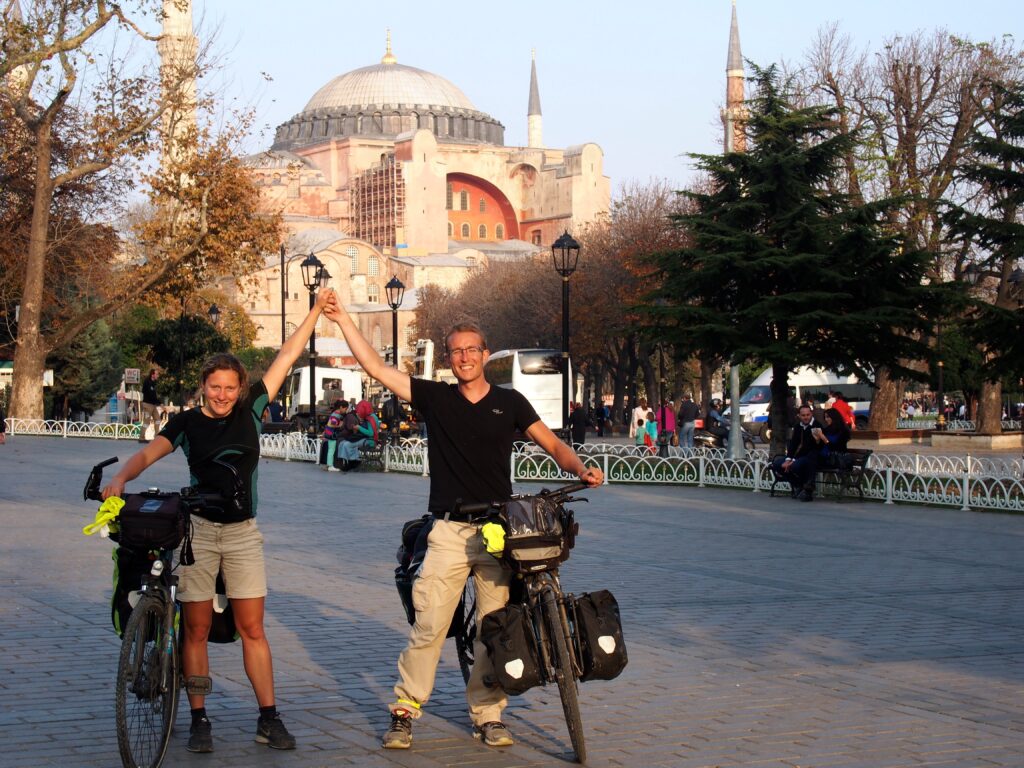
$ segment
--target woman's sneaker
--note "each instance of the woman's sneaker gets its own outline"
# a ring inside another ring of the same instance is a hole
[[[211,721],[205,717],[195,721],[191,724],[188,742],[186,747],[189,751],[199,753],[208,753],[213,751],[212,728]]]
[[[392,713],[391,725],[383,737],[382,744],[385,749],[407,749],[411,746],[412,740],[412,718],[404,714]]]
[[[514,744],[514,740],[506,727],[503,723],[497,721],[493,721],[474,727],[474,737],[483,741],[484,744],[495,747],[510,746]]]
[[[288,731],[278,715],[271,718],[259,717],[255,739],[257,743],[265,744],[274,749],[287,750],[296,748],[296,740]]]

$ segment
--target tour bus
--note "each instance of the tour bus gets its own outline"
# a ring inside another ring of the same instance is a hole
[[[362,375],[360,371],[351,369],[321,367],[317,366],[315,370],[316,379],[314,392],[317,399],[317,411],[319,419],[323,421],[329,413],[331,404],[337,399],[347,399],[353,404],[363,397]],[[304,429],[309,420],[310,370],[308,366],[295,366],[287,377],[281,391],[286,403],[285,419]]]
[[[828,398],[830,389],[840,391],[854,412],[857,428],[864,429],[867,425],[869,411],[874,390],[871,385],[863,382],[854,375],[841,375],[833,371],[821,370],[808,367],[802,367],[788,373],[788,385],[798,404],[810,397],[816,405],[823,405]],[[769,431],[772,371],[769,367],[758,376],[740,397],[740,411],[743,424],[754,434],[766,439]]]
[[[499,351],[491,354],[485,366],[485,376],[492,385],[513,389],[524,395],[537,412],[544,424],[553,430],[563,429],[562,403],[563,381],[561,373],[561,351],[552,349],[513,349]]]

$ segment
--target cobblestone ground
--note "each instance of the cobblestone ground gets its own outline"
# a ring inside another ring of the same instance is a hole
[[[1024,518],[1013,516],[874,504],[819,502],[804,504],[741,491],[643,486],[610,486],[590,493],[591,504],[580,505],[581,537],[562,575],[567,590],[612,589],[622,606],[630,663],[620,679],[581,686],[590,766],[798,766],[803,767],[1024,766]],[[400,524],[422,513],[428,486],[425,478],[379,473],[327,474],[307,464],[265,460],[261,466],[261,526],[266,536],[270,584],[267,625],[274,653],[279,707],[300,744],[295,752],[277,753],[254,743],[255,707],[236,645],[213,648],[215,692],[208,701],[217,747],[212,755],[192,755],[184,749],[187,727],[176,728],[166,766],[565,766],[571,754],[556,690],[543,688],[514,699],[505,719],[519,741],[506,751],[490,750],[471,739],[453,646],[445,649],[434,697],[416,726],[413,750],[384,752],[378,746],[406,627],[392,578]],[[127,458],[138,444],[18,436],[0,448],[0,767],[117,765],[112,692],[118,645],[109,622],[110,543],[80,534],[96,508],[80,499],[88,467],[111,454]],[[147,472],[145,485],[176,488],[186,476],[182,457],[175,454]]]

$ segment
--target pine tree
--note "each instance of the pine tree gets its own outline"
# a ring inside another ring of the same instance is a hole
[[[833,112],[824,107],[792,107],[775,66],[763,70],[755,67],[756,96],[750,103],[746,129],[751,148],[745,153],[694,156],[710,181],[709,192],[685,192],[696,204],[696,210],[675,220],[692,237],[692,246],[655,257],[662,287],[651,296],[664,302],[650,310],[664,328],[663,339],[695,354],[719,354],[736,362],[755,361],[773,367],[771,422],[775,449],[780,450],[786,431],[788,371],[800,365],[813,365],[870,375],[873,365],[892,364],[921,350],[914,334],[923,327],[936,291],[921,283],[925,265],[922,253],[902,249],[898,235],[882,231],[887,204],[855,205],[848,196],[836,193],[844,159],[856,137],[838,131]]]

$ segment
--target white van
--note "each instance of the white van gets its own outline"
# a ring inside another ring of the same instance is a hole
[[[315,367],[316,378],[314,392],[317,402],[317,409],[321,416],[329,412],[330,404],[337,399],[346,399],[353,403],[363,398],[362,373],[358,370],[339,368]],[[310,381],[309,376],[310,370],[308,366],[295,366],[287,377],[281,391],[287,405],[286,412],[286,420],[304,420],[309,418]]]
[[[563,429],[562,401],[563,397],[563,378],[561,372],[561,351],[553,349],[514,349],[497,351],[490,355],[485,366],[486,380],[493,385],[517,390],[526,397],[546,426],[553,430]],[[570,382],[572,365],[570,360]]]
[[[829,390],[840,391],[853,410],[858,428],[865,428],[874,391],[872,386],[863,382],[854,375],[843,376],[833,371],[821,370],[808,367],[802,367],[788,373],[788,385],[798,404],[810,397],[816,405],[822,405],[829,397]],[[770,367],[760,374],[740,397],[740,409],[743,425],[754,434],[766,439],[766,432],[770,427],[770,411],[772,371]]]

